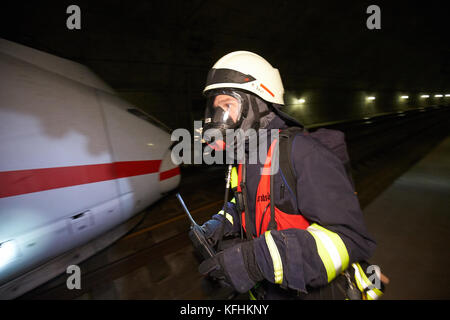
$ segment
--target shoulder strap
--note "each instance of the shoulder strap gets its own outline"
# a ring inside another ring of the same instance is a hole
[[[245,219],[245,223],[246,227],[245,229],[247,240],[249,240],[253,239],[253,237],[250,230],[250,224],[248,208],[248,195],[246,183],[246,163],[242,164],[242,177],[240,186],[242,194],[243,194],[243,202]],[[242,224],[241,227],[242,229]]]
[[[280,136],[279,146],[280,154],[279,162],[281,171],[286,179],[286,181],[290,188],[294,191],[296,190],[296,184],[297,178],[295,174],[295,170],[292,163],[292,146],[294,138],[297,134],[303,132],[307,132],[306,129],[298,127],[291,127],[280,132],[279,136]]]
[[[270,179],[270,218],[268,226],[268,230],[276,230],[277,228],[277,224],[275,218],[275,211],[274,204],[275,200],[274,193],[274,186],[273,188],[274,180],[274,175],[272,174],[269,179]]]
[[[299,133],[307,130],[299,127],[291,127],[287,129],[280,132],[279,137],[279,155],[278,159],[280,168],[284,175],[289,186],[292,190],[296,190],[296,180],[295,171],[292,164],[292,148],[293,138]],[[268,227],[269,230],[277,229],[277,226],[275,218],[275,210],[274,181],[274,175],[270,175],[270,213],[271,215]]]

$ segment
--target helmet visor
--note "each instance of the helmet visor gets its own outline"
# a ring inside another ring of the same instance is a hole
[[[219,83],[232,83],[241,84],[253,81],[256,79],[249,74],[245,74],[235,70],[222,68],[223,69],[214,69],[214,68],[209,71],[207,78],[206,85],[207,86]]]
[[[241,121],[243,105],[243,98],[236,92],[227,90],[225,91],[221,91],[209,96],[207,100],[207,104],[205,114],[205,128],[210,128],[227,129],[236,128]]]

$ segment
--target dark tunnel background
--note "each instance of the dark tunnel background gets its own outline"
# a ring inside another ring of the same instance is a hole
[[[156,117],[172,128],[192,128],[193,121],[202,117],[204,101],[201,93],[208,69],[223,55],[235,50],[248,50],[260,54],[280,70],[286,92],[286,110],[307,125],[356,118],[383,113],[436,105],[449,105],[450,97],[435,98],[435,94],[450,94],[450,43],[447,36],[448,20],[444,2],[430,1],[420,4],[403,1],[388,2],[288,1],[198,1],[115,1],[3,2],[1,37],[85,64],[98,74],[124,98]],[[75,3],[81,8],[81,30],[70,30],[66,27],[67,7]],[[367,7],[375,3],[381,8],[381,29],[370,30],[366,27]],[[419,98],[423,94],[429,94],[429,98]],[[400,95],[407,95],[409,99],[400,99]],[[367,96],[375,96],[375,100],[367,100]]]

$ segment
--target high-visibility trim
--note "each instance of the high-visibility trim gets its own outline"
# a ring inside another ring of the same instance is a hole
[[[234,204],[236,204],[236,200],[234,196],[233,199],[232,198],[230,202]]]
[[[374,286],[373,284],[368,278],[359,263],[353,263],[352,266],[355,271],[355,276],[356,284],[358,288],[361,292],[365,292],[367,300],[376,300],[382,296],[383,292]]]
[[[328,282],[331,282],[334,278],[348,267],[349,261],[349,257],[348,252],[341,238],[335,233],[326,229],[319,225],[314,223],[307,228],[307,229],[314,238],[316,242],[318,253],[323,263],[327,273]]]
[[[375,300],[379,299],[382,295],[383,293],[379,290],[375,288],[371,290],[369,290],[366,292],[367,298],[367,300]]]
[[[233,189],[237,187],[238,185],[238,173],[236,167],[232,167],[231,174],[231,179],[230,184],[231,182],[231,188]]]
[[[271,256],[273,264],[274,274],[274,280],[276,284],[281,284],[283,280],[283,267],[281,257],[275,242],[270,232],[271,231],[266,231],[265,234],[265,240]]]
[[[353,263],[352,266],[355,271],[355,278],[357,286],[360,291],[364,291],[371,283],[370,282],[365,275],[359,263]]]
[[[274,93],[271,92],[266,86],[261,83],[260,86],[264,89],[273,97],[274,97]]]
[[[242,178],[242,164],[239,164],[238,167],[237,171],[238,173],[237,185],[236,190],[238,192],[242,192],[240,184],[241,184]]]
[[[328,252],[325,246],[321,240],[316,232],[312,232],[309,227],[307,229],[314,238],[317,246],[318,253],[323,263],[326,270],[327,276],[327,281],[329,282],[336,277],[336,271],[334,267],[333,261]]]
[[[226,213],[225,217],[233,226],[233,218],[230,214]],[[221,210],[217,213],[220,215],[224,215],[224,210]]]

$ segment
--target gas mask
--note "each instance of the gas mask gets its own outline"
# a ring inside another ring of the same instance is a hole
[[[248,139],[251,139],[258,129],[266,127],[269,122],[273,119],[274,115],[270,110],[266,102],[254,95],[241,90],[229,88],[211,90],[207,95],[207,104],[205,112],[205,118],[203,130],[203,139],[208,145],[208,147],[217,151],[226,151],[228,156],[233,155],[233,159],[241,160],[236,153]],[[226,139],[227,135],[233,137],[230,139]]]

